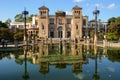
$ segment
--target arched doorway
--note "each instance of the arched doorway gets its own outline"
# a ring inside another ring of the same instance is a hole
[[[54,38],[54,28],[52,27],[50,27],[50,36],[49,34],[50,38]]]
[[[69,38],[71,37],[71,30],[68,26],[66,29],[66,37]]]
[[[58,30],[58,38],[62,38],[63,37],[63,33],[62,29],[63,31],[62,26],[59,26],[57,30]]]

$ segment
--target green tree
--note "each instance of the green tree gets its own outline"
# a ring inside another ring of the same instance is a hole
[[[115,21],[118,26],[120,26],[120,16],[116,18]]]
[[[14,32],[13,38],[15,39],[15,38],[20,41],[23,40],[23,30],[17,29],[16,29],[12,32]]]
[[[116,17],[113,17],[109,19],[108,22],[108,28],[109,26],[108,31],[107,38],[110,40],[118,40],[120,36],[120,17],[114,18]]]
[[[17,22],[23,22],[24,20],[24,16],[22,14],[18,14],[14,17],[16,23]],[[27,17],[27,22],[31,22],[32,21],[32,17],[37,15],[31,14],[29,14],[31,15]]]
[[[24,18],[22,14],[18,14],[13,18],[15,18],[15,22],[23,22],[24,20]]]
[[[115,21],[117,28],[117,32],[119,36],[120,34],[120,17],[117,17]]]
[[[36,15],[32,14],[28,17],[27,16],[27,21],[30,22],[32,21],[32,17]]]
[[[112,41],[113,40],[118,40],[119,39],[119,35],[117,35],[114,33],[108,33],[107,35],[107,39]]]
[[[9,27],[10,26],[11,20],[9,17],[5,22],[5,25],[6,23]]]
[[[111,23],[115,23],[115,19],[117,18],[113,17],[109,19],[108,22],[108,27]]]
[[[12,40],[13,36],[13,34],[11,30],[8,29],[10,28],[0,28],[0,39],[5,38],[3,39]],[[8,36],[9,36],[9,37],[8,38]]]
[[[7,24],[2,22],[1,20],[0,23],[0,27],[4,28],[8,28]]]

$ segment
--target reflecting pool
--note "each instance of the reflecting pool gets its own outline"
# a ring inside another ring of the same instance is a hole
[[[53,44],[49,45],[42,45],[34,46],[22,47],[24,48],[19,50],[13,51],[0,51],[0,80],[119,80],[120,78],[120,49],[112,48],[104,48],[92,46],[84,45],[76,44],[78,45],[72,44],[59,44],[61,45],[56,44]]]

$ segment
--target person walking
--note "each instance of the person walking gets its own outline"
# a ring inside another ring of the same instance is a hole
[[[3,39],[1,39],[1,43],[3,48],[4,48],[5,40]]]

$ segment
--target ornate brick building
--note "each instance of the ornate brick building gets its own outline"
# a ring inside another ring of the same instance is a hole
[[[49,8],[48,8],[45,6],[40,7],[39,10],[39,15],[34,17],[33,18],[33,23],[31,23],[35,26],[38,26],[39,30],[38,33],[39,38],[42,39],[56,38],[57,39],[61,38],[62,39],[69,39],[67,38],[74,40],[75,38],[79,39],[83,37],[83,31],[82,29],[85,25],[86,27],[88,22],[88,18],[87,16],[83,16],[82,13],[82,8],[76,5],[76,6],[72,8],[72,13],[71,15],[67,15],[66,12],[62,11],[59,11],[55,12],[55,15],[49,15]]]

